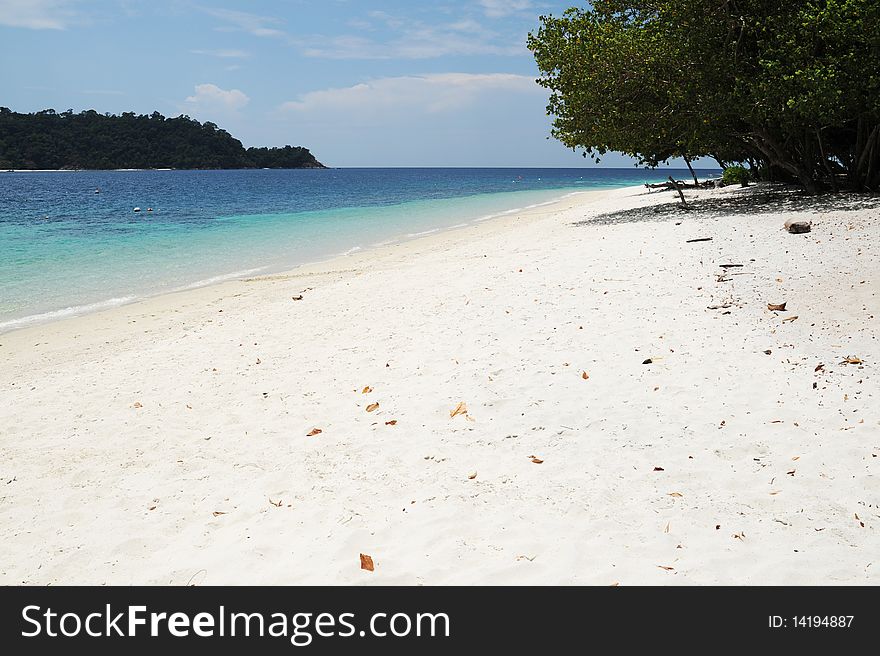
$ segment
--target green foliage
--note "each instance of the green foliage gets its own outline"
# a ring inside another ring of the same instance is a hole
[[[322,167],[306,148],[244,148],[240,142],[211,122],[201,123],[186,116],[167,118],[156,112],[148,116],[125,113],[119,116],[98,113],[92,110],[75,114],[70,110],[59,114],[50,109],[30,114],[15,113],[4,107],[0,109],[0,168],[41,169],[95,169],[140,168],[218,169],[263,167],[274,168]]]
[[[561,18],[541,17],[541,28],[528,39],[542,75],[538,82],[551,91],[548,113],[554,116],[553,135],[568,146],[597,157],[609,150],[622,151],[651,166],[675,156],[713,156],[720,162],[750,161],[755,169],[775,177],[794,180],[811,189],[824,186],[880,187],[880,3],[875,0],[792,0],[782,3],[759,0],[710,0],[688,3],[677,0],[595,0],[589,9],[569,9]]]
[[[751,178],[750,171],[744,167],[736,165],[737,166],[730,166],[725,168],[722,175],[722,181],[725,185],[740,184],[748,184]]]

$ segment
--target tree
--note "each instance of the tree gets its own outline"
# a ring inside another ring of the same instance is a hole
[[[542,75],[538,82],[551,91],[548,113],[555,117],[553,135],[566,145],[597,157],[610,150],[625,152],[650,167],[678,155],[688,160],[711,155],[720,163],[750,161],[765,175],[798,181],[806,188],[835,187],[843,176],[850,187],[877,189],[880,182],[880,4],[873,0],[791,0],[785,4],[763,0],[707,0],[703,2],[596,0],[590,9],[570,9],[560,18],[542,17],[540,30],[528,39]]]

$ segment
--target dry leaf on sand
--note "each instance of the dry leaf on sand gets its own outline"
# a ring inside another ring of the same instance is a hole
[[[277,507],[281,507],[283,502],[280,498],[277,502],[272,500],[273,499],[269,498],[269,503],[274,506]]]
[[[135,402],[133,405],[134,408],[141,408],[144,406],[139,402]]]
[[[366,411],[369,412],[373,412],[379,408],[379,402],[375,402],[370,404],[366,407]]]
[[[371,572],[374,571],[374,565],[372,557],[368,555],[361,553],[360,556],[360,565],[361,569],[366,570]]]
[[[389,426],[393,426],[397,424],[398,423],[397,420],[390,420],[385,422],[385,425]]]
[[[673,497],[677,498],[681,498],[684,496],[680,493],[676,492],[672,492],[667,495]]]
[[[373,388],[369,386],[365,386],[360,393],[365,394],[372,392],[373,390]]]
[[[307,436],[311,437],[322,433],[322,429],[318,428],[313,428],[308,434],[307,432]]]
[[[778,304],[768,303],[768,310],[775,311],[785,311],[786,307],[786,303],[784,302],[780,304]]]
[[[658,565],[657,567],[667,571],[674,571],[674,567],[668,566]]]
[[[453,418],[458,415],[467,415],[468,410],[465,402],[459,402],[455,408],[450,411],[450,418]]]
[[[798,319],[798,315],[793,315],[782,320],[782,322],[792,322]]]
[[[537,464],[542,464],[545,460],[541,459],[534,455],[531,455],[527,457],[530,459],[532,463]]]
[[[581,375],[581,376],[584,380],[588,380],[589,378],[589,374],[585,371],[583,371]]]
[[[847,356],[841,364],[853,364],[857,365],[859,364],[863,364],[863,362],[859,357],[855,356]],[[136,406],[137,408],[137,403]]]
[[[215,511],[212,513],[214,517],[216,517],[227,514],[226,512],[220,511]]]

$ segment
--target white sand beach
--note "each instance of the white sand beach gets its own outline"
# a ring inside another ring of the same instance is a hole
[[[833,209],[795,213],[814,222],[810,234],[788,235],[780,212],[711,217],[658,215],[659,220],[575,225],[607,211],[674,201],[672,193],[632,189],[578,194],[553,205],[275,275],[207,287],[0,335],[0,584],[880,584],[880,329],[880,211]],[[699,195],[728,196],[756,191],[728,188]],[[360,553],[372,556],[375,571],[360,569]],[[450,418],[461,401],[468,411]]]

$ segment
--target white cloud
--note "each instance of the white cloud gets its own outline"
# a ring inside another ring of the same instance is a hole
[[[251,99],[239,89],[224,90],[213,84],[200,84],[195,86],[195,94],[186,98],[185,103],[188,109],[195,113],[201,114],[210,113],[233,113],[247,105]]]
[[[230,49],[218,49],[210,50],[194,49],[189,52],[194,54],[205,55],[220,58],[244,59],[251,57],[250,53],[242,50]]]
[[[298,40],[304,54],[309,57],[333,59],[423,59],[440,57],[446,55],[524,55],[528,53],[522,40],[505,40],[473,19],[463,19],[452,23],[428,24],[422,22],[399,19],[380,12],[373,12],[370,16],[381,21],[397,34],[392,38],[383,42],[372,40],[362,35],[316,36]]]
[[[488,17],[495,18],[499,18],[531,9],[534,4],[529,0],[480,0],[479,4],[483,7],[485,13]]]
[[[0,0],[0,25],[33,29],[65,29],[74,16],[74,12],[69,8],[70,0]]]
[[[483,94],[504,91],[519,93],[544,93],[531,77],[513,74],[495,73],[489,74],[446,73],[417,76],[408,76],[381,78],[343,88],[333,88],[306,93],[297,100],[283,103],[282,110],[320,116],[335,112],[360,116],[372,114],[378,115],[388,111],[419,111],[423,113],[439,113],[459,109],[467,105]]]
[[[282,23],[278,18],[262,16],[245,12],[225,9],[204,8],[205,12],[228,24],[225,28],[217,28],[222,30],[241,31],[260,37],[282,37],[287,35],[276,26]]]

